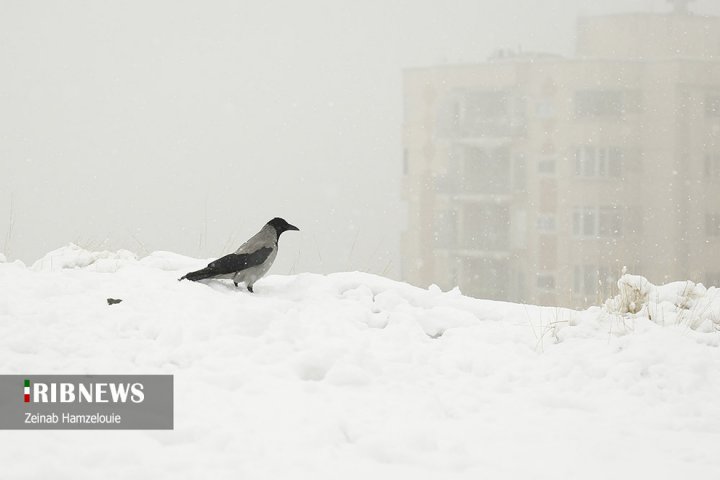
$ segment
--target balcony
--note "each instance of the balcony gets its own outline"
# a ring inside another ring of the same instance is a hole
[[[450,194],[470,200],[495,201],[501,202],[510,198],[513,191],[513,183],[518,184],[521,180],[520,170],[521,162],[512,162],[510,150],[507,146],[492,148],[482,148],[474,146],[457,145],[450,158],[449,174],[436,176],[435,181],[435,191],[444,194]],[[513,179],[513,165],[515,165],[516,175]]]
[[[512,139],[525,136],[527,131],[526,112],[526,103],[524,98],[511,91],[505,90],[460,90],[454,92],[445,99],[441,108],[437,131],[441,137],[454,140],[467,139]]]

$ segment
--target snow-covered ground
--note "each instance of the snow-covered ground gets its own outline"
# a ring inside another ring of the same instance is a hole
[[[434,288],[422,289],[364,273],[272,275],[257,283],[255,295],[221,282],[197,283],[175,281],[179,276],[208,262],[161,251],[139,260],[129,252],[93,253],[71,246],[51,253],[31,267],[16,263],[0,263],[0,374],[77,373],[169,373],[175,375],[175,431],[0,431],[0,479],[28,478],[119,479],[135,478],[292,479],[466,478],[509,479],[719,479],[720,469],[720,291],[683,281],[657,288],[640,277],[623,277],[620,295],[603,307],[581,312],[479,300]],[[109,307],[107,297],[124,299]]]

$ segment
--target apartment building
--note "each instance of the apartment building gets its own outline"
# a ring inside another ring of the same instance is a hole
[[[623,267],[656,283],[685,279],[720,286],[720,18],[693,15],[681,7],[669,14],[637,13],[580,18],[577,27],[576,53],[573,58],[527,52],[501,51],[484,63],[407,69],[404,73],[403,196],[408,208],[407,228],[402,237],[402,275],[406,281],[425,286],[434,283],[446,289],[458,285],[465,294],[485,298],[576,307],[586,306],[609,296]]]

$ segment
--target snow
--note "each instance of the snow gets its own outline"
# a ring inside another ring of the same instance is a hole
[[[653,286],[645,277],[630,275],[623,275],[618,282],[619,295],[605,302],[605,310],[611,314],[639,314],[662,325],[673,325],[684,324],[695,330],[700,330],[706,332],[714,332],[720,322],[720,289],[712,287],[708,289],[701,284],[696,284],[690,281],[675,282],[659,287]]]
[[[63,269],[89,267],[91,271],[114,272],[119,267],[123,260],[128,260],[137,259],[133,253],[126,250],[120,250],[116,252],[111,252],[107,251],[97,252],[88,251],[72,243],[67,246],[60,248],[49,253],[32,265],[32,270],[37,271],[58,271]]]
[[[29,268],[18,262],[0,264],[0,371],[7,374],[74,373],[169,373],[175,375],[175,431],[4,431],[0,437],[1,478],[261,478],[394,478],[493,479],[720,478],[720,335],[720,296],[717,289],[683,282],[656,287],[641,277],[622,277],[618,297],[585,312],[479,300],[463,296],[459,290],[422,289],[366,273],[272,275],[258,282],[254,295],[223,282],[177,282],[177,277],[208,262],[162,251],[139,259],[129,252],[88,252],[73,245],[52,252]],[[107,297],[124,299],[109,307]]]

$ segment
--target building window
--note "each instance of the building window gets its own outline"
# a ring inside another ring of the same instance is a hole
[[[554,290],[556,284],[555,279],[555,275],[551,273],[537,273],[537,288],[543,290]]]
[[[720,214],[706,214],[706,236],[716,237],[720,236]]]
[[[619,237],[622,233],[622,214],[616,207],[576,207],[573,212],[573,235],[580,237]]]
[[[573,285],[575,294],[580,295],[591,295],[597,293],[598,281],[598,273],[596,267],[592,265],[576,265],[574,268],[574,280]]]
[[[715,179],[720,178],[720,153],[706,153],[705,156],[705,177],[709,179],[713,178]]]
[[[579,207],[574,209],[573,214],[573,234],[576,236],[596,236],[596,209],[591,207]]]
[[[555,232],[556,228],[556,219],[554,214],[540,214],[537,218],[537,230],[540,232]]]
[[[621,177],[622,171],[623,151],[617,147],[606,147],[585,146],[576,148],[575,155],[575,175],[584,177],[615,178]]]
[[[526,121],[526,102],[524,98],[509,90],[488,90],[458,89],[442,101],[438,113],[438,132],[442,135],[477,138],[484,137],[512,137],[524,134]]]

